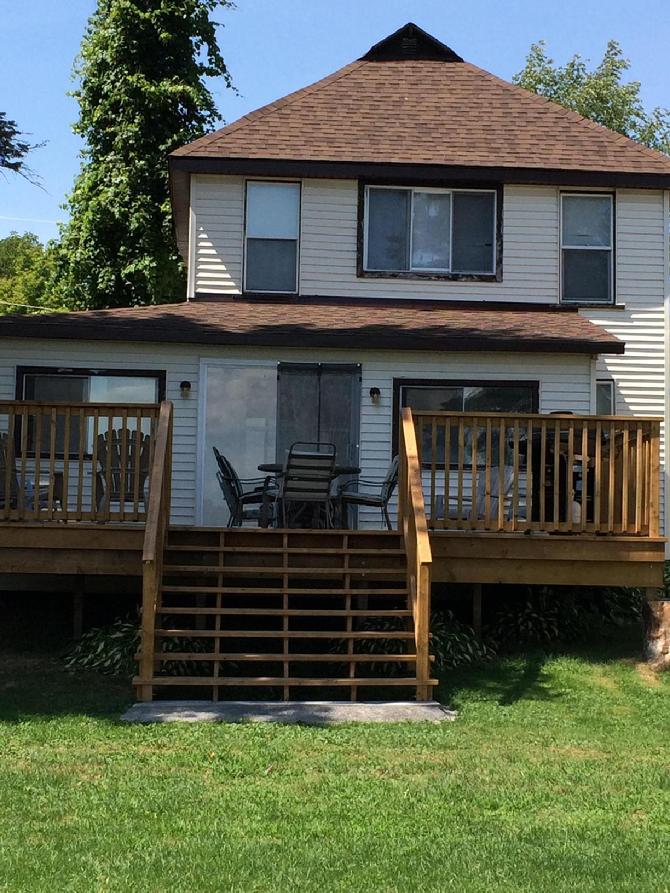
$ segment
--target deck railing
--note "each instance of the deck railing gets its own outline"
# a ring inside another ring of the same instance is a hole
[[[146,516],[148,472],[152,462],[159,409],[158,405],[120,405],[96,403],[48,403],[24,401],[0,401],[0,521],[143,521]]]
[[[654,537],[659,535],[660,418],[646,418],[486,413],[440,413],[414,412],[428,520],[431,529],[582,534],[610,534]]]
[[[148,681],[138,684],[139,699],[151,701],[152,697],[151,680],[154,674],[155,634],[155,623],[162,572],[164,547],[170,518],[171,496],[173,408],[172,402],[163,402],[160,407],[155,447],[151,469],[150,489],[143,548],[143,587],[141,643],[139,666],[139,679]]]
[[[399,441],[398,524],[398,529],[403,535],[407,559],[407,583],[414,623],[417,685],[417,700],[427,700],[430,696],[430,656],[429,649],[431,581],[430,576],[432,557],[425,512],[418,447],[412,413],[408,407],[402,410]]]

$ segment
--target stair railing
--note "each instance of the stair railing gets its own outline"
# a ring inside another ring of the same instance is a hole
[[[170,401],[163,401],[160,408],[153,459],[150,475],[150,485],[143,549],[143,585],[141,643],[137,688],[139,700],[152,701],[153,693],[152,681],[154,674],[155,638],[155,625],[162,571],[164,547],[170,518],[171,497],[173,405]]]
[[[425,506],[421,475],[421,468],[414,422],[410,408],[403,408],[400,427],[399,447],[398,522],[398,529],[402,533],[407,557],[407,582],[410,602],[414,620],[417,690],[417,700],[428,700],[430,696],[430,656],[429,645],[430,623],[431,573],[432,556],[425,512]]]

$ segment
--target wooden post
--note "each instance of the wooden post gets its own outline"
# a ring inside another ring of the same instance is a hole
[[[475,635],[478,641],[481,641],[482,633],[482,583],[475,583],[473,586],[472,613],[472,624]]]
[[[646,660],[656,669],[670,669],[670,599],[665,597],[664,590],[649,588],[646,592],[646,634],[644,654]]]
[[[151,701],[153,697],[153,687],[151,683],[154,673],[155,643],[155,614],[157,605],[159,578],[154,561],[144,562],[143,573],[143,596],[141,634],[141,646],[139,668],[140,684],[137,689],[139,700],[144,701]]]
[[[75,578],[73,592],[73,617],[72,636],[74,640],[79,640],[83,632],[83,615],[85,587],[85,578],[83,574],[78,574]]]

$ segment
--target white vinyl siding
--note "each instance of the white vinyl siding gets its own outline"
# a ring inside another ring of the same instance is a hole
[[[559,243],[557,191],[554,187],[532,186],[505,186],[503,203],[503,282],[414,281],[357,277],[358,182],[353,180],[325,180],[307,179],[303,181],[300,251],[300,293],[308,295],[340,295],[387,298],[391,297],[440,298],[556,302],[558,297]],[[191,252],[193,296],[199,294],[240,294],[242,290],[242,264],[244,233],[244,180],[240,177],[209,175],[193,176],[193,243]]]

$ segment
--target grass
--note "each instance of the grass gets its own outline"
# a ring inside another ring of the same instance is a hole
[[[635,662],[635,647],[625,642],[591,653],[513,658],[450,676],[440,696],[461,712],[456,723],[320,728],[260,725],[178,725],[125,728],[117,719],[130,697],[127,685],[107,678],[64,672],[59,657],[6,648],[0,663],[0,891],[144,891],[311,893],[418,891],[669,891],[670,837],[670,678],[658,678]]]

